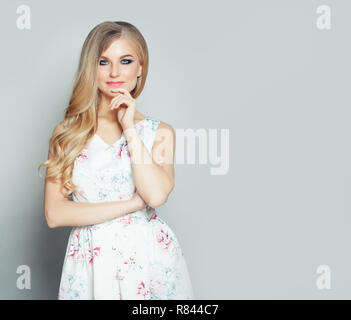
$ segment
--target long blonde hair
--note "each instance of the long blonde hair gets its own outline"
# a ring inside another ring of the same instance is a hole
[[[145,39],[136,27],[129,23],[124,21],[107,21],[99,24],[90,31],[84,42],[80,57],[78,69],[76,73],[71,97],[67,108],[65,109],[64,120],[61,126],[57,126],[53,132],[49,142],[49,147],[48,160],[39,165],[38,170],[40,178],[40,167],[47,167],[46,178],[54,182],[58,181],[71,193],[77,191],[77,187],[72,180],[72,174],[75,160],[87,143],[94,135],[97,129],[97,117],[101,94],[98,88],[97,77],[97,67],[102,53],[108,48],[111,43],[117,39],[123,39],[130,40],[136,51],[138,56],[139,62],[142,66],[142,76],[138,78],[136,87],[130,93],[134,99],[139,96],[144,87],[148,70],[148,49]]]

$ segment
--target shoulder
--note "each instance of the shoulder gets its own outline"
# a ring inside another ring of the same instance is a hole
[[[153,119],[154,123],[155,131],[155,142],[154,146],[157,146],[158,144],[165,143],[169,145],[173,145],[175,140],[175,131],[173,127],[173,126],[166,122],[155,119]]]
[[[161,136],[166,134],[175,136],[175,131],[173,127],[170,124],[155,118],[151,117],[147,117],[149,120],[152,128],[156,133],[156,137]]]
[[[158,130],[159,128],[161,132],[163,130],[164,130],[174,135],[175,133],[175,131],[173,127],[169,124],[165,122],[159,120]]]
[[[166,169],[170,175],[175,175],[172,172],[173,164],[173,160],[175,152],[175,131],[173,127],[168,123],[158,120],[158,127],[156,131],[155,136],[154,143],[152,149],[152,155],[155,162]]]

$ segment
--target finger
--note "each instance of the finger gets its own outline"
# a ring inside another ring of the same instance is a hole
[[[118,105],[118,107],[123,106],[128,108],[129,107],[129,103],[128,100],[124,99],[121,99],[121,100]]]
[[[111,109],[116,106],[116,103],[117,105],[122,97],[120,96],[116,97],[115,97],[113,101],[111,101],[110,106]]]
[[[117,89],[112,89],[112,93],[113,92],[118,94],[119,93],[123,95],[128,96],[130,98],[132,98],[132,96],[131,96],[129,91],[127,89],[123,88],[115,88]]]
[[[124,93],[128,92],[128,90],[124,88],[115,88],[117,89],[112,89],[111,91],[116,93],[119,92]]]
[[[122,98],[117,100],[119,101],[116,101],[113,105],[112,109],[117,108],[123,104],[126,104],[127,108],[129,106],[129,102],[128,99],[121,97]]]
[[[119,93],[118,94],[118,95],[112,98],[110,102],[110,105],[118,98],[122,95]]]

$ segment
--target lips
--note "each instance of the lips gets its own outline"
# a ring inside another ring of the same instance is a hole
[[[123,84],[125,82],[121,81],[119,81],[113,82],[111,81],[106,83],[111,86],[117,87]]]

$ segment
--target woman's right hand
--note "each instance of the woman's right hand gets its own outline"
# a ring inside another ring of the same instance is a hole
[[[135,191],[134,196],[133,194],[132,201],[136,202],[135,203],[135,205],[137,209],[135,210],[140,210],[146,207],[147,205],[145,201],[141,198],[137,191]]]

